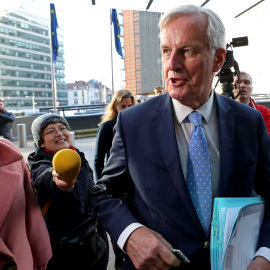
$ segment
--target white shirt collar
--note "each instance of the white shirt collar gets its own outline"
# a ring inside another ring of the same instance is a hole
[[[194,111],[193,109],[184,105],[180,103],[175,99],[172,98],[173,105],[177,121],[181,124],[192,111]],[[214,91],[212,91],[210,96],[208,100],[200,107],[196,110],[202,114],[204,119],[205,119],[206,123],[208,123],[212,112],[214,108],[213,109],[214,101]]]

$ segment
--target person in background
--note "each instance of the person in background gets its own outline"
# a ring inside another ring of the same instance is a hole
[[[12,123],[15,119],[15,117],[13,113],[6,110],[5,109],[5,105],[3,100],[0,100],[0,136],[2,136],[6,139],[13,141],[12,136]]]
[[[163,86],[158,86],[154,88],[155,95],[158,96],[164,94],[165,94],[166,91],[165,90]]]
[[[129,255],[124,262],[124,270],[143,269],[151,270],[158,269],[169,269],[173,267],[184,270],[210,269],[210,235],[213,199],[217,197],[251,197],[254,189],[265,201],[265,213],[254,258],[247,270],[270,270],[270,140],[261,113],[229,98],[215,93],[212,88],[214,76],[224,64],[226,51],[225,28],[218,15],[211,10],[193,5],[186,5],[173,8],[160,17],[160,42],[165,82],[167,93],[119,113],[109,159],[94,189],[100,221],[109,234],[114,245],[117,245]],[[181,262],[169,249],[180,249],[190,261],[190,263]]]
[[[52,201],[45,215],[45,220],[50,236],[53,253],[52,257],[48,264],[48,270],[68,269],[71,270],[78,269],[105,270],[108,262],[108,246],[101,258],[94,264],[97,258],[91,258],[92,249],[88,249],[88,237],[78,245],[66,245],[61,243],[63,238],[78,226],[89,220],[89,227],[94,225],[96,229],[97,214],[94,210],[95,200],[92,194],[94,184],[92,171],[83,153],[71,145],[70,127],[65,118],[55,113],[49,113],[38,117],[33,121],[31,129],[36,147],[36,151],[28,155],[28,162],[31,168],[32,180],[37,193],[38,203],[41,209],[48,201]],[[55,154],[62,149],[70,149],[77,152],[80,156],[81,160],[81,169],[76,179],[70,183],[63,181],[54,170],[52,165],[52,161]],[[106,233],[98,226],[98,231],[101,237],[107,242]]]
[[[8,140],[1,138],[0,141],[0,194],[1,205],[0,218],[0,269],[22,269],[20,270],[36,269],[45,270],[48,262],[52,255],[51,245],[47,229],[39,207],[37,203],[30,179],[29,171],[19,150]]]
[[[97,132],[96,141],[94,163],[94,173],[96,181],[101,178],[101,174],[103,169],[104,169],[104,165],[108,159],[110,155],[110,151],[114,134],[113,133],[113,129],[116,123],[118,114],[119,112],[128,108],[136,104],[137,104],[137,100],[131,91],[124,89],[116,92],[114,94],[111,101],[107,106],[106,110],[102,117],[102,119]]]
[[[95,154],[94,161],[94,173],[96,181],[101,178],[102,170],[104,169],[104,165],[107,161],[110,155],[110,151],[113,139],[114,134],[113,129],[116,123],[118,114],[119,112],[128,108],[138,103],[131,91],[124,89],[116,92],[114,94],[111,101],[108,105],[104,114],[101,122],[99,126],[96,138]],[[118,270],[122,269],[123,265],[123,255],[121,250],[117,247],[113,246],[114,251],[115,255],[115,269]]]
[[[253,89],[252,83],[252,79],[251,75],[246,72],[240,72],[241,77],[241,81],[240,83],[237,76],[234,77],[235,90],[233,91],[235,96],[238,94],[240,88],[241,90],[241,94],[234,100],[236,100],[249,106],[261,112],[269,134],[270,136],[270,109],[262,105],[258,105],[251,97],[251,96]]]

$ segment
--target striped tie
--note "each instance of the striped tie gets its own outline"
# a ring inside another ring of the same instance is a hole
[[[192,133],[189,144],[188,160],[187,175],[187,186],[195,208],[204,230],[206,232],[208,231],[211,219],[212,198],[211,175],[210,159],[209,154],[208,146],[206,137],[202,128],[201,123],[202,116],[199,112],[193,111],[188,117],[189,121],[193,124],[193,128]]]

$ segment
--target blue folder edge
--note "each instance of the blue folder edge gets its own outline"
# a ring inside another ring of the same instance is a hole
[[[264,203],[263,199],[259,197],[250,197],[246,198],[242,197],[243,198],[215,198],[214,202],[212,222],[211,229],[210,252],[211,256],[211,270],[223,270],[223,262],[224,258],[222,258],[223,250],[223,244],[224,246],[223,240],[225,221],[226,213],[226,209],[224,212],[224,209],[239,207],[239,210],[244,207],[249,205],[258,204]],[[235,224],[238,216],[238,214],[234,221]],[[235,227],[234,223],[233,229]],[[227,247],[227,242],[226,245]]]

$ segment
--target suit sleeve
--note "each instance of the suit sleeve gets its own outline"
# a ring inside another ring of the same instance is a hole
[[[110,234],[113,244],[116,244],[119,236],[126,227],[132,223],[138,222],[127,203],[127,201],[129,194],[132,190],[131,179],[128,169],[126,154],[125,139],[122,129],[121,112],[118,116],[118,121],[115,127],[115,134],[111,150],[111,154],[107,164],[103,171],[102,178],[97,183],[94,189],[94,193],[97,199],[97,203],[96,207],[99,214],[99,218],[103,227]]]

